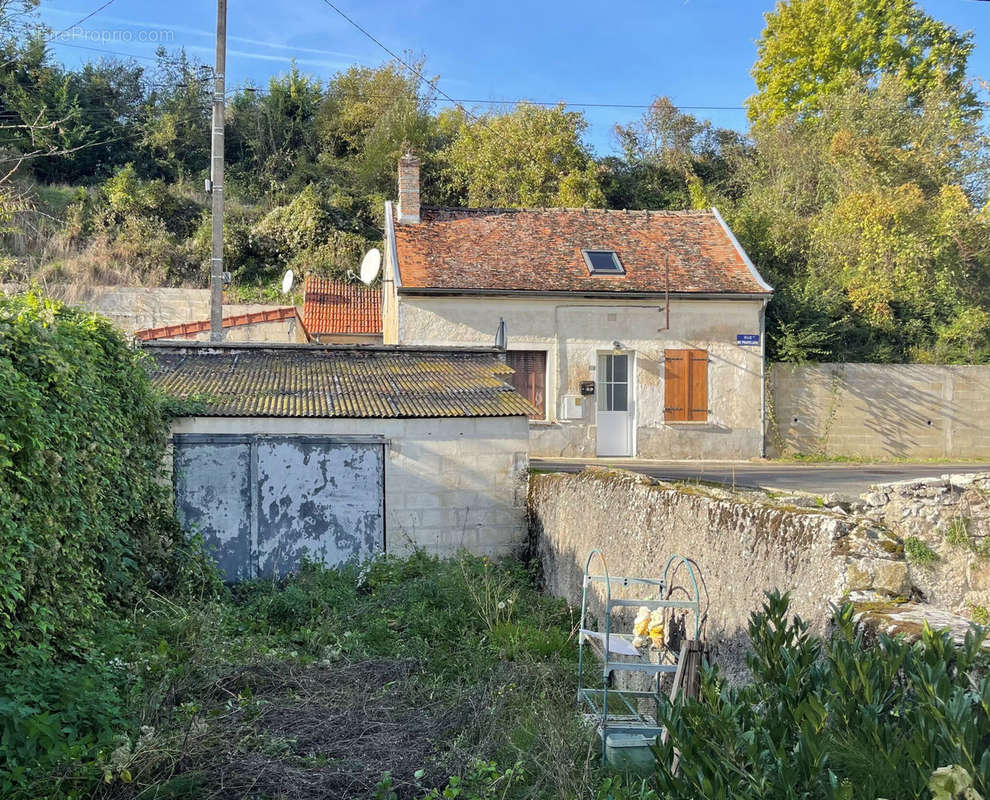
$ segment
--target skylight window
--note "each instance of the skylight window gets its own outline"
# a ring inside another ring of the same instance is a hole
[[[620,275],[626,273],[620,261],[616,252],[611,250],[583,250],[582,252],[590,274]]]

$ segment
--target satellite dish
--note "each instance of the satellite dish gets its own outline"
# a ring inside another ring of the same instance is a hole
[[[293,285],[294,279],[294,274],[292,269],[289,269],[285,274],[282,281],[282,294],[288,294]]]
[[[373,248],[363,257],[360,269],[360,279],[364,284],[369,285],[377,278],[381,265],[382,258],[381,253],[377,248]]]

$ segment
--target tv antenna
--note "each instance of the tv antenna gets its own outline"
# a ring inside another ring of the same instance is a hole
[[[281,287],[283,294],[287,295],[290,291],[294,282],[294,274],[292,269],[288,269],[283,277]]]

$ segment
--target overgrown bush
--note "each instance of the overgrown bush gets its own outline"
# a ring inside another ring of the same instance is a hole
[[[754,648],[747,661],[754,681],[740,688],[723,685],[715,669],[704,674],[700,699],[662,708],[671,739],[657,749],[657,788],[660,796],[675,800],[706,798],[838,800],[927,797],[930,777],[937,768],[958,764],[972,777],[976,790],[985,797],[990,789],[990,691],[983,631],[971,631],[960,646],[946,632],[936,633],[925,627],[916,644],[882,635],[868,648],[854,625],[851,605],[837,611],[835,635],[827,642],[808,634],[808,625],[799,618],[788,620],[788,596],[770,594],[761,611],[753,615],[748,629]],[[678,773],[671,770],[675,749],[680,753]]]
[[[0,298],[0,656],[25,643],[48,643],[62,650],[76,648],[101,606],[132,602],[148,586],[166,584],[184,540],[172,513],[169,487],[158,480],[168,430],[162,401],[151,385],[138,354],[108,321],[33,295]]]

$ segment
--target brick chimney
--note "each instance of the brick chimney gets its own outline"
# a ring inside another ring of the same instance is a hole
[[[418,224],[420,220],[420,161],[410,152],[408,152],[399,159],[398,170],[398,223],[403,224]]]

